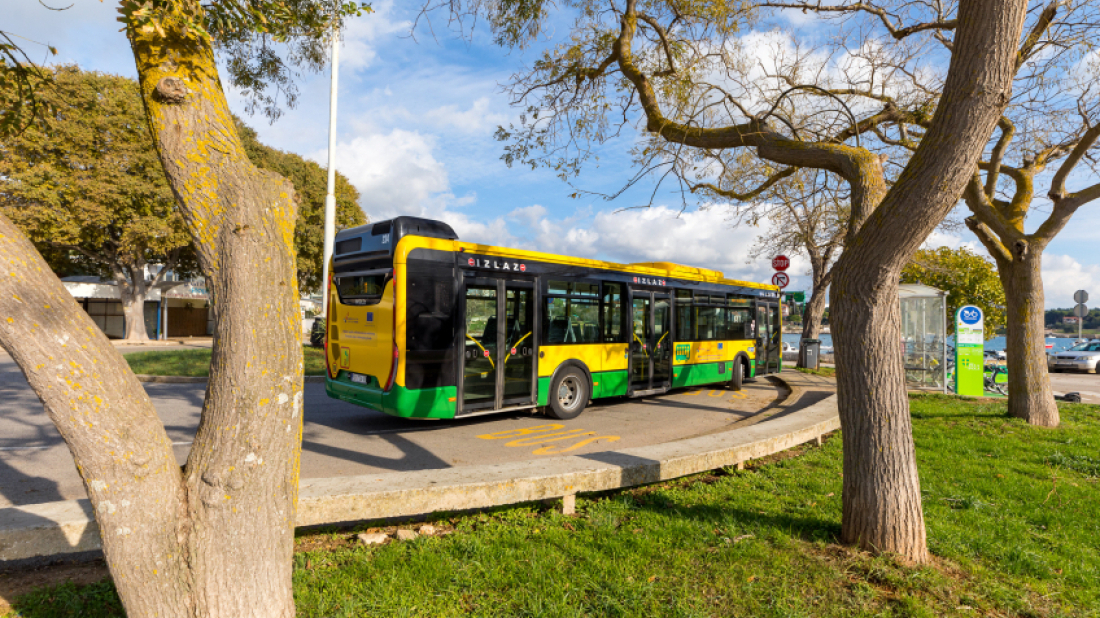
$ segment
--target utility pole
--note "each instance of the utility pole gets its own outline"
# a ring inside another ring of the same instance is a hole
[[[330,112],[328,148],[327,191],[325,201],[323,240],[323,270],[322,275],[323,297],[322,315],[327,316],[329,296],[329,264],[333,251],[335,228],[335,212],[336,208],[335,189],[335,179],[336,163],[335,159],[338,77],[339,49],[339,30],[334,26],[332,39],[331,60]]]

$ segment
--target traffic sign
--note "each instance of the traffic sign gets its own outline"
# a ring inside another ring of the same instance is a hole
[[[1074,300],[1076,303],[1083,304],[1088,301],[1088,293],[1084,290],[1077,290],[1074,295]]]
[[[1079,318],[1083,318],[1087,316],[1089,311],[1086,305],[1082,303],[1080,303],[1075,306],[1073,310],[1074,316]]]
[[[784,255],[780,255],[773,258],[772,262],[772,266],[775,270],[780,271],[784,271],[788,269],[790,265],[790,261],[788,257]]]
[[[772,284],[782,289],[786,287],[789,283],[789,277],[786,273],[782,272],[778,272],[773,275],[772,280]]]

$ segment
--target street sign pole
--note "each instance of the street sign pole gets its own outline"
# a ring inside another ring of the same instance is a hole
[[[1087,316],[1088,310],[1084,303],[1087,303],[1089,297],[1087,291],[1083,290],[1077,290],[1074,295],[1074,300],[1077,304],[1074,309],[1074,315],[1077,316],[1079,334],[1077,339],[1079,340],[1083,339],[1083,323],[1085,316]]]

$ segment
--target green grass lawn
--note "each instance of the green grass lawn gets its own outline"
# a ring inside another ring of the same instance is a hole
[[[945,396],[916,395],[911,402],[932,564],[917,568],[836,544],[841,514],[841,440],[834,434],[823,447],[805,446],[750,465],[745,471],[727,470],[641,488],[578,498],[578,515],[569,518],[540,505],[511,507],[469,516],[438,516],[434,523],[452,534],[369,548],[355,546],[350,531],[298,535],[294,582],[300,617],[403,616],[944,616],[1100,616],[1100,408],[1083,405],[1062,405],[1063,426],[1055,430],[1037,429],[1005,416],[1004,403],[975,403]],[[110,616],[115,603],[109,582],[83,587],[68,585],[27,595],[15,605],[24,616]]]
[[[797,371],[808,374],[831,378],[835,378],[835,367],[829,367],[821,366],[817,369],[801,368],[793,368]]]
[[[138,352],[124,355],[132,370],[139,375],[163,375],[197,377],[208,377],[211,353],[209,348],[183,350]],[[325,369],[324,349],[303,346],[305,375],[324,375]]]

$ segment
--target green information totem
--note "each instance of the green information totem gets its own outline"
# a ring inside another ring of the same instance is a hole
[[[956,356],[955,360],[956,386],[956,394],[967,396],[984,396],[984,318],[981,308],[971,305],[967,305],[958,309],[955,316]]]

